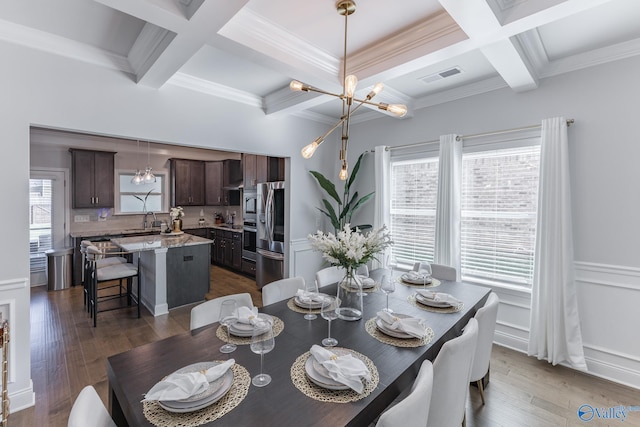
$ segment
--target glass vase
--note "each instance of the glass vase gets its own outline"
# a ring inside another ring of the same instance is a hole
[[[338,284],[337,296],[338,302],[338,318],[349,321],[361,320],[363,313],[362,284],[356,273],[356,269],[351,267],[345,269],[346,271],[344,276]]]

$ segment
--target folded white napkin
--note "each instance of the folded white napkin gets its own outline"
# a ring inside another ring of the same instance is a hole
[[[313,345],[310,350],[313,357],[323,366],[327,369],[331,378],[336,381],[349,387],[358,393],[362,393],[364,386],[361,379],[371,380],[371,374],[364,362],[350,354],[343,355],[339,356],[328,350],[318,345]]]
[[[319,293],[309,292],[298,288],[296,295],[299,300],[304,303],[314,303],[312,302],[321,303],[325,301],[325,295]]]
[[[370,287],[374,286],[375,282],[372,278],[366,276],[360,275],[358,277],[363,287]],[[352,287],[356,287],[354,282],[353,284],[352,282]]]
[[[238,318],[239,323],[255,325],[258,320],[258,307],[253,307],[241,306],[237,308]]]
[[[168,376],[153,386],[145,396],[144,401],[169,401],[186,399],[206,391],[210,383],[216,380],[226,373],[235,363],[234,359],[230,359],[220,364],[212,367],[203,372],[178,373],[174,373]]]
[[[421,283],[425,282],[425,280],[421,274],[415,271],[410,271],[408,272],[407,272],[402,275],[402,279],[406,280],[413,283]],[[426,283],[431,283],[431,279],[432,278],[428,277],[426,279]]]
[[[421,289],[415,291],[425,298],[433,301],[439,303],[446,303],[450,305],[455,307],[461,303],[461,301],[447,293],[437,292]]]
[[[387,324],[389,329],[406,333],[417,338],[423,338],[426,333],[426,328],[423,320],[414,317],[402,318],[395,316],[391,313],[384,311],[380,311],[376,314],[381,320]]]

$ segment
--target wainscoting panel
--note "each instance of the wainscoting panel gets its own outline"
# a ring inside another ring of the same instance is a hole
[[[321,254],[312,250],[311,246],[307,238],[303,239],[298,239],[290,242],[289,277],[302,276],[307,283],[309,280],[311,284],[315,279],[315,273],[322,268],[322,261]]]

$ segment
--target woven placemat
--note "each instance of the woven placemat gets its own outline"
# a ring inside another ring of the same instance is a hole
[[[398,283],[409,286],[418,287],[422,287],[431,288],[439,286],[441,283],[438,279],[432,278],[431,279],[431,283],[426,284],[426,286],[422,284],[406,282],[401,279],[401,277],[397,277],[396,279],[397,283]]]
[[[234,377],[233,384],[224,397],[207,407],[196,411],[185,413],[172,413],[162,408],[157,401],[147,401],[143,402],[143,412],[146,419],[154,425],[160,427],[191,427],[198,426],[215,421],[229,412],[239,405],[247,395],[251,382],[251,377],[247,369],[237,364],[232,367]]]
[[[414,338],[403,339],[389,336],[379,330],[376,325],[376,317],[368,320],[365,324],[365,329],[369,334],[380,342],[398,347],[412,348],[426,345],[430,343],[434,337],[434,332],[430,327],[426,326],[426,334],[422,339]]]
[[[447,307],[441,308],[428,306],[420,303],[416,300],[413,294],[407,297],[407,301],[412,305],[423,310],[431,312],[440,313],[454,313],[460,311],[464,308],[464,303],[461,303],[454,307]]]
[[[228,339],[227,337],[227,330],[225,326],[219,325],[216,331],[216,335],[221,341],[226,342],[233,344],[240,345],[247,345],[251,344],[252,336],[244,337],[240,337],[230,334]],[[276,338],[284,329],[284,322],[280,319],[278,317],[270,315],[274,319],[273,330],[273,334]]]
[[[287,305],[288,308],[295,312],[305,314],[311,313],[312,314],[318,314],[322,313],[320,308],[314,309],[303,308],[296,305],[294,301],[294,298],[292,298],[288,300]]]
[[[306,374],[305,368],[305,364],[311,353],[307,352],[298,357],[293,364],[290,371],[292,381],[295,387],[308,397],[318,401],[336,403],[346,403],[358,401],[368,396],[377,386],[379,382],[379,376],[377,368],[369,358],[350,349],[353,356],[358,358],[365,363],[371,374],[371,381],[365,382],[362,394],[359,394],[355,391],[351,389],[345,390],[331,390],[318,386],[309,380]],[[333,349],[339,349],[338,347]]]

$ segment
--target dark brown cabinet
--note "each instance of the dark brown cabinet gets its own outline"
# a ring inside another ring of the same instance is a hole
[[[224,194],[222,186],[223,182],[223,161],[209,161],[205,163],[205,204],[208,206],[215,206],[224,205]]]
[[[114,206],[114,160],[115,152],[110,152],[70,149],[72,157],[72,207],[77,209],[80,208],[109,208]]]
[[[242,269],[242,233],[229,231],[225,230],[215,229],[212,232],[212,240],[214,240],[212,255],[212,262],[239,271]]]
[[[171,171],[171,175],[170,179],[171,183],[171,202],[172,206],[201,206],[205,204],[205,162],[196,160],[176,159],[170,159]]]
[[[239,205],[239,190],[235,189],[242,183],[242,166],[240,160],[235,160],[229,159],[222,161],[211,161],[205,162],[205,204],[208,206],[220,206]]]
[[[261,182],[284,181],[284,158],[263,156],[251,154],[243,154],[243,178],[245,190],[256,190],[257,184]]]

